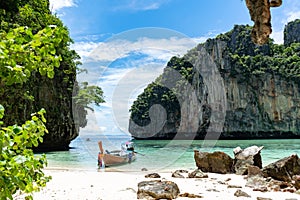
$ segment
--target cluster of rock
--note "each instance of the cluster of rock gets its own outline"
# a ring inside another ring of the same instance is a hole
[[[245,149],[238,147],[233,150],[234,154],[234,158],[232,158],[224,152],[213,152],[213,153],[194,151],[195,162],[198,169],[190,172],[186,170],[177,170],[172,173],[172,178],[191,178],[201,179],[205,182],[215,182],[224,186],[228,189],[236,189],[236,191],[232,194],[237,197],[252,197],[242,189],[247,186],[248,193],[250,187],[253,191],[268,192],[275,192],[279,191],[300,194],[300,158],[296,155],[292,155],[279,160],[264,167],[262,167],[262,161],[260,153],[263,147],[252,146]],[[203,194],[199,193],[195,194],[186,192],[181,193],[178,185],[174,182],[161,177],[158,173],[152,173],[145,175],[145,178],[151,178],[152,180],[143,181],[138,184],[137,198],[150,200],[159,199],[174,199],[178,197],[197,198],[203,198]],[[238,185],[230,184],[231,178],[221,181],[214,178],[210,178],[206,172],[213,173],[243,175],[246,180],[246,184],[242,186]],[[210,188],[206,191],[213,192],[221,192],[215,188]],[[269,198],[257,197],[257,199],[266,200]]]
[[[228,155],[223,152],[216,152],[210,153],[206,152],[194,151],[194,158],[198,169],[204,172],[221,173],[221,174],[230,173],[234,173],[238,175],[246,175],[247,181],[246,186],[253,188],[253,191],[272,191],[295,192],[300,193],[300,161],[299,156],[295,154],[281,159],[262,168],[262,161],[260,153],[263,147],[252,146],[243,150],[239,146],[233,150],[235,158],[233,159]]]
[[[196,194],[184,193],[180,193],[180,190],[178,186],[175,182],[170,181],[166,181],[160,180],[161,176],[157,173],[151,173],[146,175],[145,174],[145,178],[158,178],[159,180],[142,181],[138,185],[137,198],[140,199],[174,199],[178,197],[198,198],[202,198],[202,196]],[[204,173],[201,170],[197,169],[189,173],[187,170],[176,170],[176,171],[172,173],[172,177],[177,178],[208,178],[208,175]],[[187,176],[182,175],[187,173]]]

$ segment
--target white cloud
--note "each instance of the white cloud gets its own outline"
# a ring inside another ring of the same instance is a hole
[[[72,7],[76,6],[76,2],[75,4],[74,0],[50,0],[50,10],[54,13],[61,9],[65,7]]]
[[[77,51],[82,58],[88,58],[88,60],[99,61],[103,61],[110,62],[115,60],[127,56],[131,52],[138,52],[143,53],[155,58],[160,59],[168,60],[170,57],[167,52],[177,55],[182,55],[197,44],[195,41],[189,38],[179,38],[173,37],[165,39],[158,39],[148,38],[144,37],[146,38],[141,38],[136,41],[132,41],[121,39],[116,40],[107,42],[101,42],[97,43],[93,42],[82,42],[76,43],[71,47]],[[163,51],[166,54],[162,54]]]
[[[94,49],[96,49],[99,45],[99,43],[93,42],[77,42],[71,45],[72,50],[73,49],[76,50],[76,51],[82,58],[87,57],[91,54]]]
[[[285,25],[289,22],[300,18],[300,1],[290,0],[285,0],[280,8],[273,8],[271,9],[273,32],[271,36],[275,41],[275,43],[282,44],[284,40],[283,39],[283,34]]]
[[[299,19],[300,17],[300,10],[298,11],[292,11],[287,14],[288,16],[286,23],[287,22],[294,21],[295,19]]]
[[[274,30],[270,36],[273,40],[274,38],[275,43],[278,44],[283,44],[284,40],[284,37],[283,30],[279,30],[281,31],[277,31],[275,32]]]

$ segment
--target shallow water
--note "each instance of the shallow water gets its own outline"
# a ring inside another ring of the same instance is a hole
[[[194,150],[206,151],[210,152],[217,151],[222,151],[233,157],[233,149],[238,146],[245,148],[252,145],[265,146],[261,153],[264,166],[279,159],[295,153],[300,155],[300,139],[295,139],[277,140],[273,139],[271,140],[220,140],[216,141],[190,140],[134,140],[135,145],[135,149],[138,153],[137,158],[133,163],[106,169],[106,170],[129,171],[141,171],[142,168],[146,168],[150,171],[171,171],[175,169],[194,169],[196,168],[193,156],[194,156]],[[89,170],[97,170],[97,155],[99,151],[97,141],[102,140],[104,149],[111,150],[120,148],[121,143],[131,139],[128,135],[123,135],[108,136],[102,135],[85,135],[79,137],[70,144],[72,148],[68,151],[52,152],[46,154],[48,161],[48,167],[53,168],[69,168]]]

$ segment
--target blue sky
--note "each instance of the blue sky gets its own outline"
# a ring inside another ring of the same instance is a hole
[[[199,37],[208,36],[230,30],[234,24],[252,24],[244,0],[211,0],[207,1],[199,0],[52,0],[51,8],[54,13],[57,13],[70,30],[72,38],[76,41],[80,41],[86,39],[102,40],[127,30],[145,27],[158,27],[171,29],[182,33],[190,37]],[[274,32],[280,31],[286,22],[291,20],[300,16],[300,3],[295,0],[285,0],[282,7],[276,8],[272,8],[272,21]]]
[[[94,113],[89,113],[89,125],[84,129],[88,133],[97,133],[101,131],[107,133],[116,133],[127,132],[129,109],[132,102],[147,84],[154,80],[161,72],[167,61],[174,55],[183,55],[190,49],[200,42],[204,42],[207,38],[216,36],[217,34],[231,30],[235,24],[253,24],[245,4],[245,0],[51,0],[50,9],[59,16],[68,28],[75,43],[71,46],[82,56],[83,67],[89,70],[88,74],[79,75],[79,81],[88,81],[103,87],[106,101],[100,108],[96,107]],[[284,0],[281,7],[271,9],[273,30],[272,38],[278,43],[283,43],[283,27],[287,22],[300,17],[300,0]],[[124,91],[121,96],[114,91]]]

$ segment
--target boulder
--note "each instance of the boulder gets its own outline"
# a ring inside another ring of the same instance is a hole
[[[259,197],[257,197],[257,200],[273,200],[271,198]]]
[[[239,147],[235,148],[233,151],[235,156],[234,163],[234,169],[236,174],[241,175],[246,175],[248,170],[248,166],[256,166],[260,168],[262,168],[262,161],[260,153],[263,148],[263,146],[260,147],[256,146],[251,146],[243,150]]]
[[[262,191],[263,189],[263,191],[267,188],[268,184],[268,183],[263,176],[259,175],[255,175],[255,176],[248,177],[247,180],[246,186],[252,188],[257,191]]]
[[[249,177],[257,175],[263,176],[262,170],[258,167],[257,166],[249,165],[247,170],[248,172],[247,177]]]
[[[179,197],[183,197],[192,198],[204,198],[202,196],[194,194],[192,194],[185,192],[187,193],[179,194]]]
[[[298,190],[300,189],[300,175],[294,175],[292,178],[294,182],[292,183],[294,183],[294,187]]]
[[[157,173],[152,173],[145,175],[145,178],[160,178],[161,176]]]
[[[172,177],[177,178],[186,178],[181,174],[184,173],[188,173],[188,171],[186,170],[176,170],[176,171],[172,173]]]
[[[151,180],[153,181],[143,181],[139,183],[138,182],[138,186],[137,199],[147,199],[151,200],[158,199],[175,199],[178,195],[180,192],[179,188],[178,188],[177,184],[171,181]]]
[[[277,180],[286,181],[290,182],[291,181],[292,181],[293,174],[294,175],[300,174],[300,160],[298,156],[299,155],[294,154],[292,156],[286,157],[275,162],[270,164],[263,168],[263,173],[265,177],[271,177]]]
[[[188,174],[188,177],[191,178],[208,178],[208,175],[204,173],[199,169],[197,169],[192,172]]]
[[[233,160],[230,156],[223,152],[219,152],[219,151],[211,153],[205,152],[201,152],[197,150],[194,150],[194,157],[196,164],[197,167],[204,172],[220,173],[223,174],[229,173],[233,172]]]
[[[173,173],[188,173],[188,171],[186,170],[177,170]]]
[[[176,171],[172,173],[172,177],[177,178],[185,178],[182,174]]]
[[[252,197],[250,195],[243,191],[239,189],[234,193],[234,196],[239,197]]]

